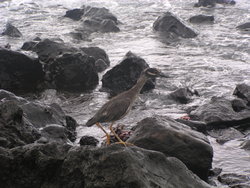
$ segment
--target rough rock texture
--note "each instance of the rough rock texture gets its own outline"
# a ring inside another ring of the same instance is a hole
[[[2,35],[6,35],[12,37],[20,37],[23,35],[21,33],[16,27],[9,23],[7,23],[6,26],[5,30],[2,32]]]
[[[235,95],[239,98],[240,98],[246,101],[248,103],[246,104],[250,106],[250,86],[246,84],[242,83],[244,84],[238,84],[235,89],[233,93]]]
[[[249,134],[249,138],[242,143],[241,146],[242,149],[249,150],[250,152],[250,136]]]
[[[189,18],[189,22],[194,23],[198,23],[196,24],[203,23],[213,23],[214,21],[214,16],[204,15],[197,15],[193,16]]]
[[[192,129],[196,131],[200,132],[206,135],[207,133],[206,124],[203,122],[199,121],[187,120],[179,118],[180,119],[175,119],[175,121],[179,122],[188,126]]]
[[[250,30],[250,22],[248,22],[243,24],[242,24],[236,27],[237,29],[244,30]]]
[[[176,90],[168,95],[168,100],[173,100],[178,103],[182,104],[186,104],[191,101],[193,96],[199,96],[198,92],[196,91],[197,90],[193,91],[187,87],[183,88],[180,88]]]
[[[80,141],[79,142],[80,145],[83,146],[88,145],[93,146],[97,146],[97,145],[99,142],[97,139],[91,136],[86,136],[88,135],[81,137]]]
[[[67,145],[60,145],[52,143],[43,145],[39,144],[35,144],[15,148],[11,150],[0,148],[0,177],[1,187],[24,187],[28,188],[39,187],[68,188],[68,187],[81,188],[153,188],[171,188],[175,187],[196,188],[209,188],[210,186],[191,173],[182,162],[175,158],[170,157],[166,157],[161,153],[142,149],[135,147],[124,147],[120,145],[112,145],[108,147],[97,148],[93,147],[71,147]]]
[[[5,89],[16,93],[20,93],[36,91],[37,89],[38,84],[44,80],[44,73],[42,68],[42,64],[36,59],[32,59],[29,57],[21,53],[12,51],[10,50],[0,48],[0,87],[1,89]]]
[[[88,6],[84,6],[80,9],[67,10],[65,17],[67,17],[77,21],[80,20],[82,21],[82,27],[77,30],[81,31],[86,34],[86,33],[90,34],[94,32],[101,32],[105,33],[110,32],[119,32],[120,30],[118,26],[118,21],[116,17],[111,13],[110,13],[108,9]]]
[[[41,136],[40,128],[42,128],[50,124],[57,124],[62,126],[66,128],[67,139],[65,137],[65,143],[68,139],[72,141],[76,140],[75,129],[77,125],[70,117],[66,116],[62,110],[57,104],[45,105],[33,102],[30,102],[24,99],[4,90],[0,90],[0,138],[2,138],[0,142],[0,146],[8,148],[13,148],[13,147],[27,144],[32,143],[40,138]],[[57,133],[54,131],[54,138],[58,137]]]
[[[138,78],[143,70],[149,67],[145,60],[138,56],[137,56],[131,52],[128,52],[125,56],[125,58],[117,65],[110,70],[103,76],[102,81],[102,90],[109,92],[111,96],[117,95],[118,94],[129,89],[136,83]],[[142,89],[142,92],[150,90],[154,88],[155,86],[155,80],[148,80]]]
[[[154,30],[161,32],[163,33],[165,38],[173,37],[192,38],[196,37],[197,35],[197,33],[190,28],[188,27],[181,21],[172,14],[173,13],[168,12],[160,16],[159,16],[153,25]]]
[[[233,126],[242,125],[246,126],[249,125],[250,115],[250,111],[249,109],[245,109],[238,112],[234,110],[233,106],[231,101],[222,97],[213,97],[209,102],[197,108],[190,113],[190,115],[191,119],[196,120],[204,121],[209,129],[212,128],[223,128]]]
[[[185,125],[177,122],[170,118],[164,117],[157,117],[147,118],[138,123],[132,136],[126,141],[134,144],[139,147],[147,149],[154,150],[162,152],[167,156],[172,156],[177,158],[181,160],[186,166],[203,180],[207,180],[209,170],[212,164],[213,150],[207,138],[202,134],[198,132],[192,130]]]
[[[47,79],[48,82],[52,84],[52,88],[55,89],[54,88],[61,91],[78,92],[90,90],[94,89],[98,84],[99,80],[98,74],[95,68],[95,62],[94,58],[84,55],[80,53],[74,53],[76,54],[70,53],[72,54],[65,54],[56,58],[47,66],[45,70],[48,72]]]
[[[199,6],[208,7],[214,7],[216,4],[216,0],[198,0],[198,3],[195,4],[194,7],[201,7]]]
[[[250,188],[250,181],[249,176],[244,175],[240,175],[233,173],[229,173],[231,174],[224,174],[219,176],[218,179],[220,182],[233,188]]]

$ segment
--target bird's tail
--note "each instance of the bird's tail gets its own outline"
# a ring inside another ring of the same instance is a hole
[[[90,127],[96,123],[95,119],[94,118],[90,118],[92,119],[89,119],[85,125],[88,127]]]

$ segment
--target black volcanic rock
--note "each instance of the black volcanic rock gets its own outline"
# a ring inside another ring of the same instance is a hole
[[[236,27],[237,29],[244,30],[250,30],[250,22],[248,22],[243,24],[242,24]]]
[[[168,95],[168,100],[172,100],[178,103],[182,104],[186,104],[191,101],[193,96],[199,96],[198,92],[196,91],[197,90],[193,91],[187,87],[183,87],[185,88],[180,88],[172,92]]]
[[[9,23],[7,23],[6,26],[5,30],[2,32],[2,35],[6,35],[12,37],[20,37],[23,35],[21,33],[16,27]]]
[[[233,93],[233,94],[242,99],[246,101],[248,106],[249,104],[250,106],[250,86],[246,84],[242,83],[244,84],[238,84],[235,89]]]
[[[84,9],[74,9],[66,11],[65,17],[67,17],[73,20],[76,20],[77,21],[81,19],[84,13]]]
[[[131,52],[128,52],[120,63],[114,67],[105,74],[102,79],[102,90],[109,92],[111,96],[114,96],[118,94],[131,88],[137,81],[140,75],[143,70],[149,67],[145,60]],[[154,88],[155,86],[155,80],[151,80],[147,81],[142,90],[142,92],[150,90]]]
[[[0,88],[8,90],[17,93],[22,93],[36,91],[37,89],[38,84],[44,81],[44,72],[42,66],[42,64],[36,59],[32,59],[29,57],[21,53],[12,51],[11,50],[3,49],[0,48]]]
[[[33,144],[22,147],[18,147],[11,150],[0,148],[0,177],[1,187],[24,187],[28,188],[41,187],[66,188],[70,187],[79,188],[150,188],[154,187],[161,188],[183,187],[188,188],[208,188],[211,187],[189,171],[182,162],[175,158],[171,157],[166,157],[161,153],[143,149],[136,147],[124,147],[120,145],[112,145],[108,147],[103,147],[99,148],[93,147],[72,147],[68,145],[64,145],[53,143],[47,144]]]
[[[202,23],[213,23],[214,21],[214,16],[204,15],[197,15],[193,16],[189,18],[189,22],[194,23],[199,23],[197,24]]]
[[[146,118],[139,122],[136,126],[133,135],[126,141],[136,145],[136,146],[151,150],[163,152],[166,156],[170,156],[175,157],[182,161],[188,168],[202,179],[207,180],[208,176],[208,172],[212,165],[213,149],[205,135],[191,129],[187,126],[167,117],[163,117],[155,116],[157,117]]]
[[[165,13],[161,16],[159,16],[155,22],[154,21],[153,27],[155,31],[161,32],[162,35],[164,35],[164,37],[169,38],[170,36],[186,38],[193,38],[197,36],[197,33],[190,28],[186,26],[183,22],[177,18],[172,13],[168,12],[166,13]]]
[[[214,7],[216,4],[216,0],[198,0],[198,3],[195,4],[194,7],[201,7],[199,6],[208,7]]]
[[[52,84],[55,88],[56,89],[61,91],[78,92],[90,90],[94,89],[98,84],[99,80],[96,68],[95,67],[95,59],[86,55],[79,53],[74,53],[76,54],[70,53],[72,54],[65,54],[54,59],[46,68],[46,72],[48,72],[48,79],[47,81]]]
[[[97,139],[91,136],[85,136],[81,137],[81,138],[79,142],[80,145],[83,146],[88,145],[93,146],[97,146],[97,145],[99,142]]]

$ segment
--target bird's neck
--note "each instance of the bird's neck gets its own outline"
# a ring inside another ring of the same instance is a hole
[[[140,76],[138,80],[137,81],[137,82],[130,90],[135,96],[139,93],[146,82],[147,81],[147,77],[145,76]]]

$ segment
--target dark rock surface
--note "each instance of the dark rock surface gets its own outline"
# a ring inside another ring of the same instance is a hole
[[[219,144],[223,144],[228,141],[235,139],[243,138],[244,136],[244,134],[234,128],[231,127],[226,129],[213,130],[209,131],[209,135],[215,138],[216,138],[216,140]]]
[[[197,35],[197,33],[190,28],[185,25],[182,21],[177,18],[172,13],[168,12],[160,16],[159,16],[153,25],[154,30],[157,31],[161,32],[166,38],[173,37],[192,38],[196,37]]]
[[[214,21],[214,16],[206,15],[197,15],[193,16],[189,18],[189,22],[194,23],[198,23],[196,24],[203,23],[213,23]]]
[[[8,90],[17,93],[33,92],[37,90],[38,88],[37,89],[38,84],[42,82],[44,79],[44,72],[42,68],[42,64],[36,59],[33,59],[21,53],[12,51],[10,50],[0,48],[0,88]]]
[[[118,94],[131,88],[137,81],[140,75],[143,70],[149,67],[145,60],[131,52],[128,52],[120,63],[114,67],[105,74],[102,79],[102,90],[105,91],[109,92],[111,96],[114,96]],[[148,80],[142,89],[142,92],[150,90],[154,88],[155,86],[155,80]]]
[[[236,27],[237,29],[246,30],[250,30],[250,22],[248,22],[243,24],[242,24]]]
[[[47,79],[48,82],[52,84],[52,88],[55,89],[62,91],[77,92],[85,91],[94,89],[98,84],[99,80],[98,74],[96,69],[95,66],[95,62],[94,58],[88,56],[80,53],[74,53],[76,54],[70,53],[72,54],[65,54],[56,58],[45,68],[46,72],[48,72]]]
[[[242,83],[244,84],[238,84],[235,89],[233,93],[235,95],[239,98],[240,98],[246,101],[248,106],[249,104],[250,106],[250,86],[246,84]]]
[[[198,132],[192,130],[187,126],[183,124],[179,123],[172,119],[165,117],[160,117],[156,116],[158,117],[147,118],[138,123],[132,136],[126,141],[134,144],[139,147],[147,149],[154,150],[162,152],[167,156],[172,156],[177,158],[181,160],[188,168],[202,179],[207,181],[209,170],[212,164],[213,150],[206,136]]]
[[[187,120],[179,118],[180,119],[175,119],[175,121],[179,122],[188,126],[192,129],[196,131],[200,132],[204,134],[207,134],[206,124],[204,122],[198,121]]]
[[[198,0],[198,3],[197,3],[193,6],[198,7],[202,6],[205,7],[214,7],[216,4],[216,0]]]
[[[7,23],[6,26],[5,30],[2,32],[2,35],[6,35],[12,37],[20,37],[23,35],[21,33],[16,27],[9,23]]]
[[[207,128],[209,129],[214,128],[222,128],[234,126],[238,126],[242,125],[247,127],[248,124],[249,126],[250,115],[250,111],[249,109],[245,109],[238,112],[234,110],[233,106],[232,105],[232,101],[222,97],[212,97],[210,101],[207,103],[199,107],[192,111],[191,111],[190,115],[191,119],[195,120],[199,120],[204,122],[207,124]]]
[[[0,146],[8,148],[12,148],[18,146],[27,144],[32,143],[39,139],[41,136],[40,128],[42,128],[50,124],[57,124],[62,126],[66,128],[67,139],[74,141],[75,139],[75,128],[77,125],[75,121],[70,121],[69,117],[65,115],[61,108],[56,104],[47,105],[43,105],[38,103],[28,101],[20,97],[15,96],[11,93],[4,90],[0,90],[0,138],[4,138],[0,140]],[[57,137],[58,136],[55,132],[54,136]]]
[[[175,158],[171,157],[166,157],[161,153],[142,149],[135,147],[124,147],[120,145],[112,145],[108,147],[97,148],[93,147],[72,147],[68,145],[62,145],[54,143],[48,144],[33,144],[22,147],[18,147],[11,150],[0,148],[0,177],[1,187],[25,187],[29,188],[38,187],[43,187],[64,188],[68,187],[81,188],[102,188],[106,187],[113,188],[150,188],[154,187],[161,188],[183,187],[188,188],[209,188],[210,186],[191,173],[182,162]]]
[[[229,174],[223,174],[218,177],[218,180],[222,183],[229,186],[229,187],[236,188],[250,188],[250,181],[249,176],[236,174],[235,173],[231,173]]]
[[[97,146],[97,145],[99,142],[97,139],[91,136],[84,136],[80,139],[79,144],[82,146],[88,145],[93,146]]]
[[[65,17],[67,17],[73,20],[78,21],[81,19],[84,13],[84,9],[74,9],[66,11]]]
[[[197,90],[193,91],[187,87],[183,87],[185,88],[180,88],[176,90],[168,95],[168,100],[173,100],[178,103],[182,104],[186,104],[191,101],[193,96],[199,96],[198,92],[196,91]]]

